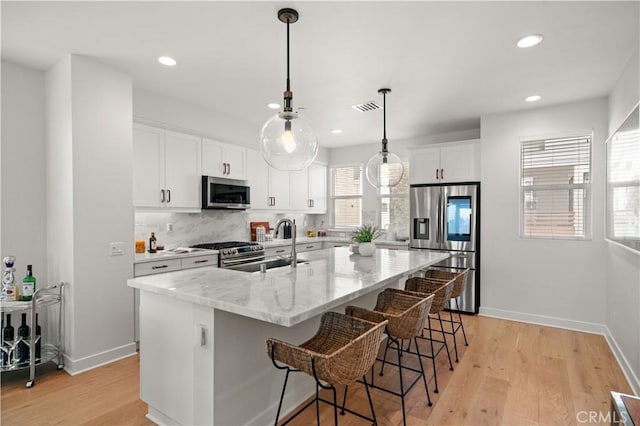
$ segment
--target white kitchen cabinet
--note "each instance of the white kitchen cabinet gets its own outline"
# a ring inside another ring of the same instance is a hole
[[[265,162],[260,152],[256,150],[247,149],[247,158],[248,170],[247,177],[251,192],[251,208],[254,210],[289,210],[291,205],[290,202],[290,173],[287,171],[282,171],[274,169]]]
[[[326,186],[327,167],[323,165],[314,163],[307,169],[300,171],[294,171],[290,172],[291,209],[317,214],[326,213]]]
[[[216,141],[211,139],[203,138],[202,143],[202,175],[228,178],[232,179],[243,180],[247,178],[246,174],[247,170],[246,153],[246,149],[242,147]]]
[[[291,245],[287,245],[285,246],[281,246],[265,248],[265,258],[268,258],[289,255],[291,252]],[[297,247],[299,245],[296,245],[296,249]]]
[[[439,144],[426,148],[417,148],[411,151],[409,184],[443,183],[480,181],[480,157],[479,140],[468,141]]]
[[[133,129],[133,162],[134,166],[133,179],[134,206],[144,208],[175,209],[199,210],[201,205],[200,180],[200,161],[201,141],[199,137],[135,123]]]
[[[308,251],[319,250],[323,248],[322,242],[310,242],[306,243],[297,243],[296,245],[296,249],[297,253],[300,253]]]

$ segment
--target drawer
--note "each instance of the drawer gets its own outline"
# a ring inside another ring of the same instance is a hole
[[[265,256],[266,258],[286,255],[290,254],[291,250],[291,246],[289,245],[290,246],[285,246],[266,248],[265,251]]]
[[[342,247],[349,246],[349,243],[344,243],[328,242],[324,242],[323,244],[323,248],[329,248]]]
[[[183,258],[181,259],[182,263],[182,269],[196,268],[208,266],[212,266],[217,267],[218,265],[218,255],[206,255],[204,256],[199,256]]]
[[[316,250],[318,250],[322,249],[322,242],[318,242],[314,243],[306,243],[296,244],[296,251],[300,253],[301,252]]]
[[[181,263],[180,259],[168,259],[164,260],[159,260],[157,261],[134,264],[134,277],[140,276],[163,273],[172,271],[176,271],[181,269]]]
[[[407,245],[388,244],[375,242],[376,249],[377,248],[382,248],[392,250],[408,250],[408,245]]]

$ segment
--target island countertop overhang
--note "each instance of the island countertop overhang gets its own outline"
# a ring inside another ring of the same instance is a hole
[[[408,251],[377,249],[372,257],[364,257],[350,253],[348,247],[338,247],[302,253],[297,258],[309,263],[300,263],[297,268],[285,267],[272,269],[263,274],[243,272],[209,267],[171,272],[164,274],[145,276],[128,280],[128,286],[154,293],[287,327],[292,326],[385,286],[394,281],[448,258],[448,253],[423,251]]]

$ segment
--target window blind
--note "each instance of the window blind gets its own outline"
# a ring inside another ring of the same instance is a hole
[[[521,226],[520,235],[525,238],[550,238],[583,239],[590,238],[591,158],[591,136],[561,138],[525,141],[521,143],[521,177],[520,188],[521,215],[520,220]]]
[[[331,193],[333,204],[333,223],[335,227],[356,227],[361,225],[362,215],[362,165],[351,165],[332,168],[332,189]]]

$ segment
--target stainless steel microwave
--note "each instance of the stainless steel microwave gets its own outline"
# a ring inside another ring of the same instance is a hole
[[[202,209],[233,209],[242,210],[250,208],[250,190],[245,181],[207,176],[202,176]]]

